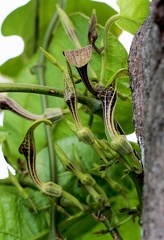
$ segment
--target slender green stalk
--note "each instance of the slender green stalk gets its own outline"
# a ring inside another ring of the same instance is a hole
[[[50,171],[51,181],[57,183],[58,179],[57,178],[57,172],[56,155],[54,149],[53,143],[54,141],[52,129],[48,126],[45,126],[46,136],[48,145],[49,155],[50,167]],[[56,10],[49,24],[43,40],[42,46],[46,51],[48,47],[53,33],[53,32],[57,27],[59,23],[59,19]],[[40,67],[37,67],[35,72],[38,80],[38,84],[41,85],[46,85],[45,80],[45,61],[46,59],[43,52],[40,52],[37,64],[35,65]],[[50,228],[51,228],[49,236],[49,240],[54,239],[54,238],[59,236],[58,231],[58,226],[57,222],[58,222],[56,209],[55,209],[53,205],[52,204],[51,211],[51,219]],[[48,109],[48,101],[47,96],[43,95],[41,97],[43,112],[47,107]],[[63,8],[65,4],[64,5],[65,0],[59,0],[59,5]]]
[[[63,91],[58,89],[54,89],[53,87],[37,85],[35,84],[17,83],[0,83],[0,92],[18,92],[27,93],[38,94],[42,94],[52,96],[57,96],[62,98],[63,96]]]
[[[14,92],[14,93],[18,92],[25,93],[40,94],[63,98],[63,90],[54,88],[49,86],[44,86],[31,84],[17,83],[0,83],[0,92]],[[92,112],[93,113],[102,116],[102,105],[100,101],[91,97],[83,95],[79,93],[77,93],[77,101],[82,104],[86,105]]]

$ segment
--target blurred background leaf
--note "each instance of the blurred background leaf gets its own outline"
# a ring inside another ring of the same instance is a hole
[[[150,2],[149,0],[136,0],[138,1],[130,0],[127,1],[117,0],[117,5],[119,6],[120,10],[120,16],[122,16],[122,18],[120,20],[116,21],[116,23],[120,28],[125,30],[134,35],[147,16],[148,14],[148,13]]]
[[[6,240],[27,240],[38,239],[37,236],[40,236],[39,240],[43,240],[47,239],[49,230],[48,223],[46,218],[46,214],[48,214],[48,211],[42,210],[37,213],[31,212],[31,207],[28,202],[28,201],[24,199],[19,195],[18,191],[15,187],[11,186],[6,187],[6,185],[0,184],[0,210],[1,214],[0,219],[0,238]],[[31,188],[24,188],[30,196],[35,205],[39,209],[48,207],[49,202],[47,198],[43,196],[40,192],[35,190]]]
[[[24,51],[21,55],[15,58],[9,60],[1,66],[1,70],[2,74],[12,77],[16,76],[21,69],[26,65],[29,60],[42,44],[43,38],[47,27],[56,9],[55,5],[59,2],[56,0],[49,0],[47,5],[47,1],[41,0],[37,1],[31,0],[25,5],[17,9],[10,14],[5,20],[2,26],[2,33],[4,36],[17,35],[21,37],[24,41],[25,46]],[[92,13],[93,8],[95,8],[97,13],[98,21],[100,24],[104,25],[108,18],[112,15],[116,13],[116,11],[106,4],[92,1],[90,0],[85,0],[85,5],[83,0],[79,0],[77,5],[73,0],[68,0],[66,3],[66,11],[68,14],[76,12],[81,12],[85,14],[90,17]],[[112,32],[117,36],[122,32],[117,26],[112,26]]]

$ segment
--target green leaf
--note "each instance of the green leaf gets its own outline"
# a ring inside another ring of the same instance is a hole
[[[108,48],[109,50],[107,54],[107,66],[106,81],[110,81],[108,80],[121,69],[123,68],[127,68],[127,56],[128,56],[127,52],[124,47],[113,34],[109,34],[108,37]]]
[[[134,132],[134,128],[132,122],[132,103],[130,99],[128,99],[124,101],[122,101],[122,100],[118,98],[116,105],[115,112],[115,117],[116,119],[119,123],[121,127],[122,128],[126,135],[130,134]]]
[[[119,228],[119,231],[123,239],[130,240],[140,240],[140,233],[139,226],[137,222],[136,223],[132,223],[131,220],[124,225]],[[97,223],[91,230],[91,232],[87,232],[89,233],[83,235],[79,240],[84,240],[82,239],[89,240],[92,238],[94,240],[100,239],[98,240],[113,240],[113,239],[109,234],[109,233],[102,235],[98,234],[94,234],[95,232],[99,232],[106,229],[104,227],[102,224],[103,223]],[[128,232],[127,230],[128,228]],[[133,235],[133,239],[132,237]]]
[[[51,20],[52,16],[56,10],[54,5],[59,1],[55,0],[49,0],[48,5],[46,1],[41,0],[40,2],[34,1],[30,1],[24,6],[18,8],[10,14],[6,18],[2,26],[2,33],[4,36],[17,35],[23,38],[25,46],[23,53],[19,56],[15,58],[9,60],[4,64],[3,64],[1,68],[1,72],[5,75],[13,77],[13,76],[17,75],[20,70],[24,67],[36,51],[38,51],[39,46],[42,44],[43,39],[47,26]]]
[[[1,145],[3,141],[4,142],[6,140],[10,133],[6,131],[5,131],[4,127],[1,127],[0,125],[0,143]]]
[[[78,0],[78,4],[75,4],[75,2],[71,0],[67,0],[66,8],[66,12],[71,15],[73,13],[81,12],[82,13],[89,17],[91,17],[92,14],[92,10],[95,9],[96,11],[96,12],[98,23],[104,26],[109,17],[117,13],[114,9],[107,4],[103,2],[92,1],[92,0]],[[121,32],[119,28],[114,24],[111,29],[112,33],[116,36],[119,36]],[[84,2],[84,1],[85,1],[85,5]]]
[[[121,69],[117,72],[110,78],[109,82],[107,82],[106,87],[110,85],[113,81],[119,78],[127,78],[129,74],[128,73],[128,69],[124,68],[122,69]]]
[[[38,2],[33,1],[29,1],[27,4],[17,9],[10,14],[5,20],[2,26],[2,33],[4,36],[17,35],[23,38],[25,45],[24,52],[19,56],[15,58],[9,60],[1,66],[1,72],[5,75],[12,77],[16,76],[21,69],[26,65],[29,60],[38,49],[41,46],[46,29],[56,9],[55,5],[59,2],[56,0],[52,0],[46,1],[42,0]],[[112,8],[107,5],[103,3],[93,2],[90,0],[86,0],[85,5],[83,0],[79,0],[77,5],[72,0],[68,0],[66,6],[66,12],[69,13],[78,12],[82,12],[87,15],[91,17],[92,9],[96,7],[97,11],[98,20],[103,26],[108,18],[108,17],[116,13]],[[120,29],[116,25],[111,29],[117,36],[121,33]]]
[[[118,78],[117,81],[117,88],[120,93],[124,94],[129,97],[125,100],[124,101],[119,98],[117,100],[115,112],[115,116],[117,120],[123,129],[125,133],[125,134],[129,134],[134,132],[134,127],[132,121],[133,112],[132,111],[132,103],[130,86],[129,77],[125,78]],[[128,124],[125,122],[128,121]]]
[[[120,16],[121,16],[120,20],[116,21],[116,25],[117,25],[122,29],[134,35],[147,16],[148,14],[148,8],[150,4],[150,1],[148,0],[136,0],[138,1],[130,0],[125,1],[119,0],[117,0],[117,3],[120,9]]]
[[[67,237],[69,239],[76,239],[77,237],[77,229],[79,228],[78,232],[78,240],[84,240],[85,238],[85,233],[89,232],[88,233],[88,234],[90,237],[90,239],[97,240],[97,236],[94,236],[92,230],[96,223],[93,217],[89,215],[90,216],[84,215],[76,219],[75,219],[66,223],[65,225],[61,225],[61,227],[65,237]],[[79,226],[80,226],[81,226],[80,229]],[[104,229],[103,225],[102,226]]]
[[[46,148],[48,147],[44,148],[40,151],[37,153],[36,158],[36,170],[38,174],[38,176],[43,182],[47,182],[50,181],[50,165],[48,157],[49,158],[48,148]]]
[[[28,201],[19,196],[18,192],[16,188],[12,186],[0,185],[0,213],[1,211],[0,220],[0,239],[7,240],[32,240],[37,239],[42,240],[47,239],[48,235],[49,229],[46,218],[47,211],[45,210],[38,211],[38,213],[31,212],[31,210]],[[31,188],[25,188],[25,189],[32,199],[37,209],[41,208],[46,209],[49,203],[48,199],[43,196],[40,192],[35,190]]]

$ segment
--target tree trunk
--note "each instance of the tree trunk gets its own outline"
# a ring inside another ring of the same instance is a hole
[[[131,84],[133,103],[133,109],[134,115],[133,120],[139,144],[141,149],[144,168],[143,206],[141,225],[142,223],[142,240],[159,240],[164,239],[164,78],[163,80],[164,74],[164,0],[153,0],[150,9],[150,13],[147,19],[136,34],[133,40],[129,56],[129,69]]]

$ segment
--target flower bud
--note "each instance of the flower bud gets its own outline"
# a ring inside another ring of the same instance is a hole
[[[47,108],[44,113],[44,117],[47,119],[48,119],[53,123],[58,121],[62,119],[63,118],[63,114],[62,109],[58,108]]]
[[[128,141],[124,135],[116,135],[118,136],[113,139],[112,138],[111,145],[111,146],[113,149],[114,150],[121,154],[126,155],[132,152],[133,150],[131,145]]]
[[[92,132],[90,131],[91,130],[85,127],[84,127],[80,129],[77,134],[78,136],[79,141],[81,141],[89,145],[91,145],[94,141],[94,136]]]
[[[44,193],[50,196],[56,197],[60,197],[62,194],[62,187],[52,182],[47,182],[45,183],[44,184],[43,189],[43,193]]]
[[[91,186],[91,187],[95,185],[96,182],[95,181],[91,176],[92,175],[87,174],[83,174],[83,176],[81,180],[81,183],[84,185]]]

